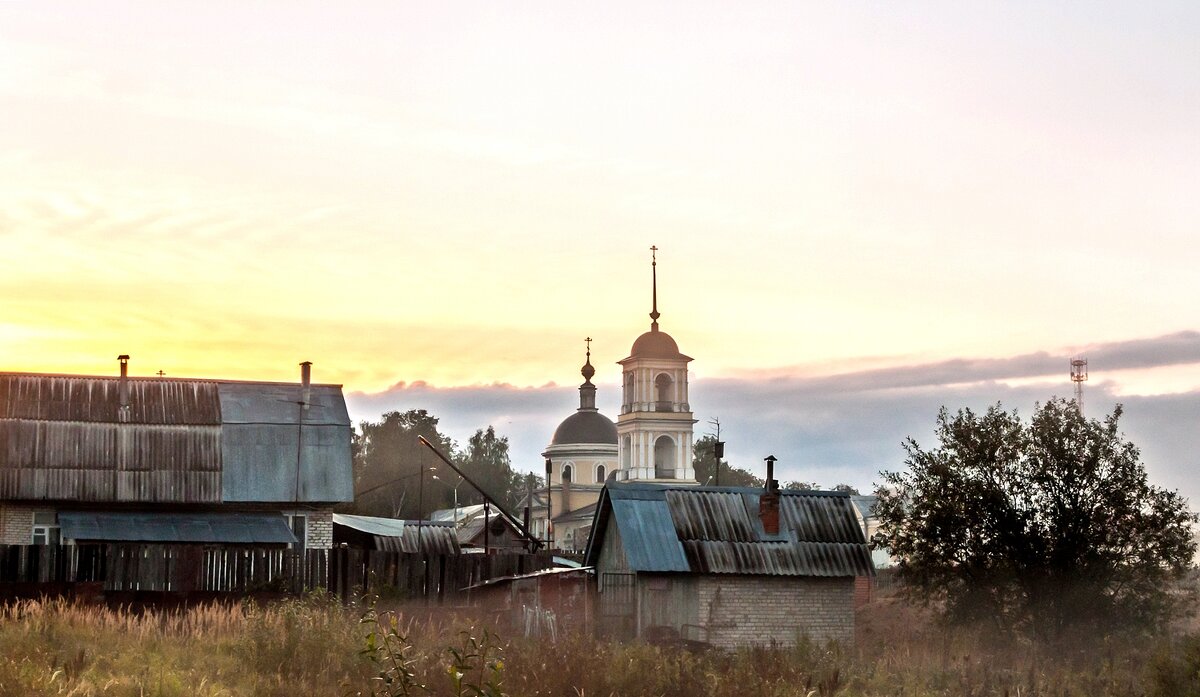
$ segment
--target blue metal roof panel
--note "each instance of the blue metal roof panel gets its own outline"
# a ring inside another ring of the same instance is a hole
[[[149,513],[112,512],[60,512],[58,516],[62,538],[83,541],[177,543],[290,544],[296,541],[282,515],[277,513]]]
[[[630,567],[633,571],[689,571],[689,566],[683,548],[676,534],[670,511],[661,496],[658,500],[647,499],[639,496],[612,500],[613,510]]]
[[[295,424],[302,413],[305,424],[351,425],[341,387],[332,385],[311,385],[307,409],[301,409],[302,388],[299,384],[279,383],[252,383],[222,382],[216,386],[220,402],[222,424]]]

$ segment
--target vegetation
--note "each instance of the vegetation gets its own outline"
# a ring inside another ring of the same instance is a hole
[[[938,446],[927,451],[910,438],[905,445],[907,472],[885,472],[877,510],[882,530],[879,540],[899,562],[898,575],[911,596],[940,608],[949,620],[985,623],[997,632],[1018,632],[1030,637],[1057,640],[1076,630],[1102,634],[1157,628],[1179,608],[1180,595],[1170,591],[1187,572],[1197,549],[1191,526],[1197,520],[1179,494],[1150,485],[1136,447],[1119,433],[1120,406],[1102,421],[1084,418],[1072,401],[1055,399],[1037,408],[1028,424],[996,404],[981,415],[963,409],[952,417],[943,408],[937,423]]]
[[[456,492],[460,505],[482,502],[482,498],[469,484],[460,484],[459,476],[419,442],[417,436],[423,436],[450,458],[495,499],[511,509],[515,507],[529,488],[539,486],[542,480],[513,472],[510,461],[508,438],[497,435],[493,427],[477,430],[463,449],[438,430],[439,419],[423,409],[386,412],[378,422],[360,422],[353,441],[353,469],[355,485],[355,502],[344,506],[342,510],[363,515],[412,519],[427,517],[432,510],[452,507]]]
[[[1200,683],[1200,634],[1194,626],[1180,639],[1131,642],[1102,638],[1050,652],[1033,641],[1003,642],[987,631],[948,630],[902,602],[887,600],[869,605],[858,617],[858,642],[852,646],[822,646],[802,641],[793,648],[762,647],[730,653],[602,641],[571,633],[555,642],[521,638],[509,627],[499,636],[466,616],[420,608],[384,610],[345,608],[316,595],[266,606],[208,605],[180,611],[132,611],[49,601],[21,601],[0,610],[0,697],[11,695],[282,696],[301,695],[475,695],[523,697],[572,695],[676,697],[711,694],[813,697],[870,695],[1074,697],[1093,696],[1196,697]]]

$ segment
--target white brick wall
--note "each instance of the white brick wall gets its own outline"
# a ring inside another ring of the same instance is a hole
[[[332,547],[332,540],[333,524],[331,511],[310,511],[306,513],[307,519],[307,549],[327,549]]]
[[[707,628],[707,640],[714,645],[725,648],[757,644],[794,645],[800,636],[805,635],[815,641],[837,640],[846,643],[852,642],[854,634],[854,615],[853,610],[854,578],[810,578],[707,575],[699,579],[699,623]]]
[[[0,505],[0,544],[11,545],[29,545],[32,541],[32,530],[34,509],[29,507],[6,505]]]

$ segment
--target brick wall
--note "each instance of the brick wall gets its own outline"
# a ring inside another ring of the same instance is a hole
[[[333,524],[331,511],[310,511],[306,513],[307,538],[307,549],[327,549],[332,547],[332,540]]]
[[[8,505],[0,505],[0,544],[13,545],[30,545],[32,540],[33,508]]]
[[[707,640],[715,646],[726,648],[756,644],[794,645],[800,636],[806,635],[815,641],[837,640],[846,643],[852,642],[854,634],[854,578],[814,578],[707,575],[699,579],[699,623],[707,628]]]

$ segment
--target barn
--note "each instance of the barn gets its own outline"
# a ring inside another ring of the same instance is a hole
[[[653,641],[688,641],[724,648],[761,644],[793,645],[804,635],[817,641],[854,639],[854,578],[874,574],[870,554],[849,495],[838,492],[608,482],[598,504],[584,563],[596,569],[596,625],[599,633],[616,638],[640,638]]]
[[[353,499],[350,447],[351,427],[340,385],[311,384],[309,364],[302,364],[299,383],[129,377],[126,356],[121,356],[118,374],[110,377],[0,372],[0,545],[53,545],[61,542],[242,545],[327,549],[332,543],[332,505]]]

